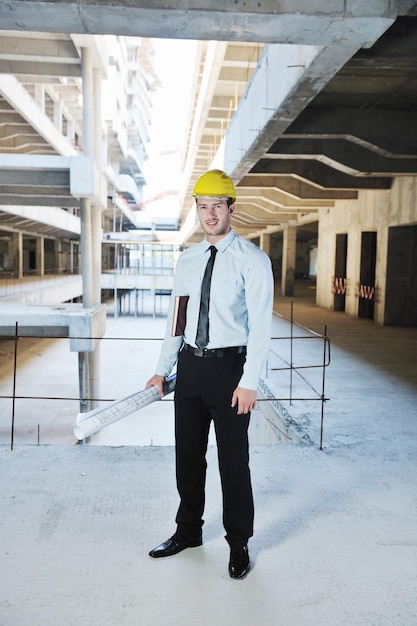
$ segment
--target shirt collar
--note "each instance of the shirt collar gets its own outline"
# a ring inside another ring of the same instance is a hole
[[[236,236],[236,234],[232,228],[228,234],[219,240],[216,244],[212,244],[205,239],[202,242],[203,247],[205,252],[208,250],[211,245],[215,245],[215,246],[219,252],[223,253],[229,246],[234,240]]]

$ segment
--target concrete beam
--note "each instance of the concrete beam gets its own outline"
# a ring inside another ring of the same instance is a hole
[[[212,98],[211,109],[212,111],[217,110],[223,112],[228,113],[231,108],[231,101],[233,105],[233,98],[230,96],[223,96],[217,95]]]
[[[238,108],[234,115],[226,135],[224,165],[225,170],[231,173],[233,179],[238,182],[245,176],[270,147],[276,139],[283,135],[290,125],[324,87],[332,76],[347,62],[357,49],[346,46],[319,48],[308,46],[266,46],[257,69],[253,75],[244,98],[240,100]]]
[[[4,121],[0,123],[0,141],[4,142],[3,141],[18,137],[23,133],[27,136],[39,136],[27,125],[29,124],[20,118],[20,123],[9,123],[8,121]]]
[[[251,230],[255,228],[266,228],[272,226],[278,226],[282,224],[286,223],[290,221],[296,220],[297,214],[281,214],[275,219],[268,218],[268,219],[253,218],[253,216],[249,214],[242,213],[233,218],[232,223],[233,228],[239,228],[246,227]]]
[[[68,170],[70,167],[71,159],[68,157],[53,155],[31,155],[27,154],[19,155],[15,155],[6,153],[0,154],[0,169],[9,170],[53,170],[57,171],[62,170]]]
[[[306,199],[321,199],[325,200],[350,199],[357,199],[358,195],[357,191],[353,191],[338,189],[321,189],[307,182],[298,179],[292,176],[288,176],[282,175],[276,176],[261,174],[249,174],[242,179],[237,188],[238,198],[241,189],[244,194],[246,187],[257,188],[259,194],[259,189],[266,188],[278,189],[283,192],[295,198]]]
[[[35,76],[40,75],[45,79],[48,77],[73,77],[77,78],[81,77],[81,70],[79,65],[57,63],[51,62],[41,62],[16,60],[0,59],[0,73],[4,74],[25,75]]]
[[[399,158],[389,158],[376,153],[369,149],[342,139],[309,139],[289,138],[284,135],[274,143],[265,155],[266,158],[281,159],[313,159],[318,160],[338,170],[352,175],[383,176],[412,175],[417,172],[417,157]]]
[[[56,203],[59,207],[59,199],[69,197],[64,192],[62,187],[47,186],[43,185],[40,189],[37,185],[26,185],[23,187],[19,185],[7,184],[8,185],[0,184],[0,197],[6,195],[27,197],[28,196],[32,198],[32,204],[34,200],[38,201],[39,196],[51,199],[58,199]]]
[[[105,304],[89,308],[83,308],[83,304],[62,304],[55,306],[40,305],[35,307],[14,302],[8,303],[3,301],[0,311],[0,330],[2,335],[14,337],[17,323],[19,336],[57,337],[68,336],[70,340],[70,351],[79,352],[92,352],[100,339],[105,334],[106,317]]]
[[[4,128],[0,130],[0,143],[7,146],[8,148],[11,147],[16,148],[27,144],[44,145],[46,144],[45,140],[41,137],[27,125],[22,128],[20,133],[16,133],[10,129]]]
[[[92,198],[96,204],[104,208],[107,206],[107,183],[104,176],[99,170],[92,157],[80,156],[69,157],[34,155],[20,155],[0,154],[0,171],[4,170],[3,178],[9,173],[17,179],[25,176],[25,171],[29,172],[28,179],[35,186],[38,175],[39,191],[36,195],[36,201],[38,205],[64,207],[72,207],[79,206],[79,198]],[[10,194],[5,183],[2,190],[3,194],[0,200],[3,204],[25,204],[30,200],[33,204],[33,196],[21,188],[19,193],[14,196]],[[47,170],[51,170],[48,176],[53,186],[54,176],[57,175],[57,180],[62,182],[69,179],[69,188],[67,194],[63,193],[64,186],[53,196],[46,193],[42,179]]]
[[[1,206],[1,222],[3,223],[3,218],[10,219],[20,218],[24,222],[28,222],[29,220],[33,223],[39,223],[50,226],[55,229],[61,230],[70,234],[80,235],[80,219],[76,216],[55,207],[39,206],[41,205],[33,206],[33,198],[31,206],[19,205],[8,205]]]
[[[45,36],[39,35],[32,37],[21,36],[20,31],[15,32],[6,32],[0,39],[0,59],[7,58],[12,58],[16,60],[30,60],[34,62],[41,63],[46,61],[65,64],[72,63],[80,64],[79,56],[77,51],[71,40],[67,37],[61,35],[51,36]]]
[[[34,101],[20,82],[12,75],[7,74],[5,75],[0,75],[0,93],[5,99],[39,134],[53,149],[60,154],[67,156],[77,155],[76,151],[67,139],[61,135],[47,115],[41,111]]]
[[[0,196],[0,204],[13,206],[15,204],[25,206],[33,206],[34,200],[37,206],[42,206],[66,208],[70,208],[79,207],[79,200],[70,196],[47,196],[37,193],[35,201],[33,195],[17,194],[12,194],[2,193]]]
[[[277,209],[273,212],[264,209],[262,205],[254,201],[250,202],[239,203],[238,211],[237,209],[232,218],[240,222],[244,222],[249,224],[256,223],[274,224],[283,221],[281,220],[296,219],[298,213],[302,213],[317,212],[317,208],[309,207],[296,207],[289,209]]]
[[[17,113],[10,106],[10,105],[3,100],[0,100],[0,112],[2,120],[0,123],[0,126],[7,125],[20,125],[27,126],[27,122]]]
[[[321,187],[351,189],[390,189],[392,181],[391,178],[352,176],[336,170],[324,164],[314,160],[308,161],[297,160],[265,159],[260,159],[252,169],[250,173],[259,174],[257,173],[294,175]]]
[[[239,205],[253,201],[259,204],[263,203],[263,210],[273,213],[280,209],[300,209],[314,207],[330,207],[334,205],[334,201],[330,200],[314,200],[310,199],[306,200],[295,199],[277,189],[268,189],[246,188],[244,194],[238,194],[237,201]]]
[[[0,186],[17,185],[24,187],[30,187],[34,186],[38,187],[46,187],[65,188],[69,189],[70,182],[69,171],[61,170],[56,171],[42,170],[8,170],[0,169]]]
[[[414,0],[398,0],[398,15],[413,16],[417,16],[417,2]]]
[[[311,139],[319,136],[337,138],[343,138],[369,148],[384,156],[409,156],[416,155],[417,137],[417,111],[409,110],[399,111],[391,109],[384,110],[379,108],[363,109],[324,107],[311,106],[301,112],[285,133],[285,137]]]
[[[224,65],[232,65],[236,67],[239,67],[244,70],[255,67],[258,61],[258,59],[262,50],[262,46],[257,46],[258,54],[253,54],[253,46],[241,43],[236,45],[233,41],[233,45],[228,46],[227,53],[226,53]]]
[[[170,0],[100,0],[10,0],[0,5],[0,28],[7,30],[59,32],[93,34],[107,34],[204,40],[241,41],[317,45],[348,44],[360,47],[371,45],[396,19],[396,3],[391,0],[368,0],[362,3],[355,0],[334,0],[324,3],[320,0],[266,0],[261,3],[256,0],[248,0],[240,3],[232,0]]]

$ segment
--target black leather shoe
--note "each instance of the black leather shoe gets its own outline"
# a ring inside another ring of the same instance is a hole
[[[250,562],[248,550],[247,546],[240,547],[231,547],[230,553],[229,570],[230,577],[237,579],[243,579],[247,575],[250,570]]]
[[[149,556],[155,558],[171,556],[176,554],[187,548],[202,546],[202,537],[190,538],[184,537],[175,533],[173,536],[149,552]]]

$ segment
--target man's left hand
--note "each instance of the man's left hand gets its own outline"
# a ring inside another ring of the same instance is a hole
[[[237,405],[237,414],[245,414],[249,412],[255,408],[257,399],[257,394],[256,390],[252,390],[240,387],[237,387],[234,392],[232,398],[232,402],[231,406],[234,407]]]

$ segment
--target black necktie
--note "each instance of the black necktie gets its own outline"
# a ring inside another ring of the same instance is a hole
[[[208,314],[209,310],[211,277],[217,249],[215,246],[210,246],[211,256],[207,263],[202,283],[201,294],[199,318],[198,323],[196,339],[196,344],[198,348],[202,349],[206,347],[209,341],[209,321]]]

